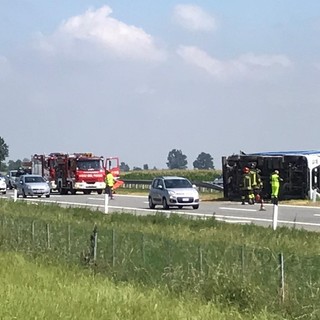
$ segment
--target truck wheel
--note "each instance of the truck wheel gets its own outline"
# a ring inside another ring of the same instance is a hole
[[[97,190],[97,192],[99,195],[103,193],[101,192],[104,190]]]

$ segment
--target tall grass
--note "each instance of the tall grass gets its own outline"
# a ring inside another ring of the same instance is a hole
[[[207,220],[187,220],[174,215],[168,218],[162,215],[142,217],[125,214],[104,215],[100,212],[72,208],[64,209],[54,205],[50,206],[15,203],[2,201],[0,205],[0,245],[3,250],[15,250],[27,253],[34,259],[44,256],[53,261],[58,261],[72,265],[80,264],[82,251],[90,249],[90,238],[94,224],[98,229],[97,258],[91,266],[96,277],[106,276],[118,285],[125,283],[142,286],[148,290],[155,287],[175,298],[196,300],[203,305],[214,304],[227,309],[237,310],[238,314],[263,314],[265,309],[268,313],[281,315],[284,319],[294,319],[298,317],[312,319],[319,317],[320,265],[319,233],[300,230],[281,228],[276,231],[252,225],[234,225],[218,222],[214,218]],[[277,292],[279,287],[279,272],[278,255],[281,251],[285,255],[286,279],[285,285],[286,295],[285,303],[281,303]]]
[[[63,264],[49,264],[39,259],[32,261],[27,260],[23,255],[15,253],[2,253],[0,257],[0,275],[1,279],[0,294],[1,299],[0,318],[4,320],[8,319],[59,319],[96,320],[103,319],[136,320],[165,319],[170,320],[183,319],[197,319],[201,320],[212,319],[230,320],[245,319],[270,320],[282,319],[280,317],[265,311],[242,314],[233,308],[222,307],[211,303],[204,303],[193,297],[187,297],[180,299],[174,296],[167,291],[157,287],[153,288],[143,287],[127,283],[116,285],[105,277],[94,275],[89,271],[85,271],[75,266],[71,268]]]

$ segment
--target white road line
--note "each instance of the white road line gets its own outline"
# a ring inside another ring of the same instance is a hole
[[[235,208],[223,207],[219,207],[219,209],[224,210],[241,211],[245,211],[256,212],[260,210],[257,209],[253,209],[239,208]]]
[[[215,214],[207,214],[192,212],[184,212],[164,210],[158,210],[142,209],[131,207],[109,206],[109,208],[115,209],[136,211],[149,212],[153,212],[154,214],[159,213],[165,213],[166,215],[175,214],[183,215],[188,216],[196,216],[206,218],[213,218],[221,220],[235,223],[240,221],[244,223],[247,222],[255,222],[253,221],[272,223],[272,219],[270,219],[247,217],[231,216]],[[88,207],[99,207],[103,208],[103,205],[85,204],[84,203],[68,202],[56,201],[52,200],[38,199],[26,198],[28,199],[19,199],[25,201],[35,202],[52,203],[66,205],[70,205]],[[296,221],[292,221],[278,220],[278,223],[294,225],[311,226],[320,227],[320,223],[300,222]],[[226,209],[231,210],[230,207]],[[253,211],[257,211],[252,209],[251,209]]]

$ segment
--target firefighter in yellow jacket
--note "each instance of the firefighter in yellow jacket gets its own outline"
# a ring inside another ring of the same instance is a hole
[[[110,199],[114,199],[113,194],[113,188],[115,180],[113,175],[112,174],[109,170],[106,170],[106,176],[105,180],[106,184],[106,188],[105,193],[108,194]]]
[[[254,162],[253,161],[250,165],[250,170],[251,182],[254,195],[254,201],[257,202],[261,202],[261,192],[263,187],[263,183],[260,174],[261,171],[256,167],[256,163]]]
[[[242,205],[244,205],[247,200],[249,204],[254,204],[254,195],[253,191],[251,175],[250,174],[250,170],[248,167],[244,167],[243,170],[243,172],[240,183],[241,195]]]

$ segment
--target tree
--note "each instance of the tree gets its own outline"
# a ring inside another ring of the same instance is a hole
[[[168,160],[167,165],[169,169],[186,169],[187,167],[187,156],[183,154],[181,150],[174,149],[169,152],[167,159]]]
[[[193,167],[196,169],[214,169],[213,159],[211,155],[207,153],[203,152],[202,152],[198,155],[197,159],[193,162]]]
[[[120,164],[120,171],[125,172],[131,171],[130,170],[130,168],[126,163],[122,162]]]
[[[17,161],[9,160],[8,165],[8,170],[16,170],[20,168],[22,164],[22,162],[19,158]]]
[[[9,149],[8,145],[7,145],[2,137],[0,137],[0,170],[1,172],[1,167],[2,161],[4,161],[6,157],[10,156],[9,155]]]
[[[143,166],[143,170],[149,170],[149,168],[148,164],[144,164]]]

